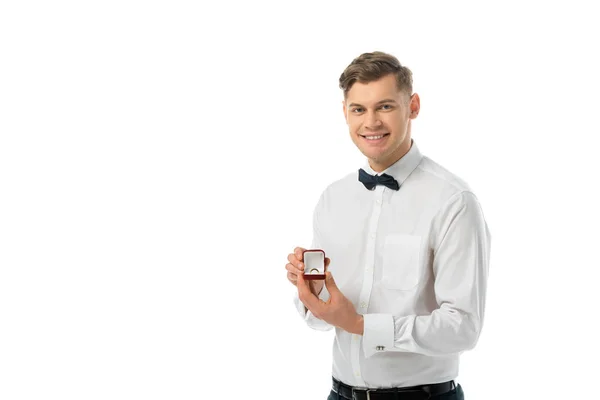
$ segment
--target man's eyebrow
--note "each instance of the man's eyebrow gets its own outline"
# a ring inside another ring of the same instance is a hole
[[[397,104],[397,102],[395,100],[391,99],[385,99],[376,103],[376,105],[382,104],[384,103],[388,103],[392,102]],[[356,103],[352,103],[348,105],[348,107],[352,107],[356,106],[360,107],[364,107],[363,105]]]

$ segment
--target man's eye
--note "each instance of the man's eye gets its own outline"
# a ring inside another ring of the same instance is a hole
[[[392,108],[392,106],[388,104],[383,105],[381,107],[382,109],[386,109],[388,110]]]
[[[359,113],[363,111],[363,109],[361,108],[356,108],[352,109],[352,112],[357,113]]]

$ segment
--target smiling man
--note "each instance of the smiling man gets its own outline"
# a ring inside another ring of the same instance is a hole
[[[358,82],[346,89],[343,109],[353,142],[370,161],[370,167],[377,172],[383,171],[407,153],[411,146],[411,120],[417,117],[420,107],[420,100],[418,94],[411,94],[411,76],[407,70],[400,74],[400,80],[396,74],[389,74],[373,81],[362,83]],[[347,87],[348,83],[342,81],[342,87]]]
[[[332,183],[322,193],[314,210],[312,249],[323,249],[328,257],[324,260],[328,270],[325,281],[304,281],[302,248],[298,247],[289,255],[286,267],[288,280],[297,287],[296,307],[310,328],[320,330],[336,329],[333,351],[333,387],[328,399],[433,399],[464,400],[463,388],[456,382],[460,354],[476,345],[483,326],[491,238],[480,204],[467,183],[421,153],[411,136],[412,123],[420,111],[420,98],[412,89],[412,73],[393,56],[382,52],[364,53],[352,61],[340,77],[339,83],[344,95],[343,108],[351,139],[366,158],[364,167]]]

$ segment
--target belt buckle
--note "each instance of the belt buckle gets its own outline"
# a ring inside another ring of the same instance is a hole
[[[355,400],[355,389],[358,390],[364,390],[366,394],[366,398],[367,400],[371,400],[370,396],[370,392],[374,389],[370,389],[365,387],[352,387],[352,400]]]

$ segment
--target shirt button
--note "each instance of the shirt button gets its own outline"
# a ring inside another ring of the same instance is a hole
[[[362,307],[360,308],[365,308],[367,307],[367,303],[365,302],[361,302],[360,306]]]
[[[377,204],[381,204],[382,203],[381,199],[377,199],[376,202]]]
[[[354,374],[358,377],[361,375],[359,374],[361,373],[357,372]]]

